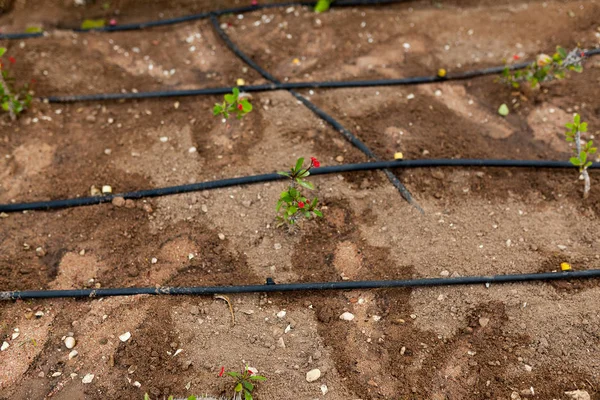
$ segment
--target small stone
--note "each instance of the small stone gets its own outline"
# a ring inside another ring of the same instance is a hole
[[[38,311],[33,315],[37,318],[40,318],[44,316],[44,312],[40,311]]]
[[[45,374],[42,370],[38,375],[38,377],[43,378],[45,377]]]
[[[86,374],[82,380],[82,383],[87,384],[91,383],[92,382],[94,378],[94,374],[89,373],[87,374]]]
[[[283,337],[280,337],[278,340],[278,347],[285,349],[286,347]]]
[[[101,190],[102,194],[108,194],[112,193],[112,187],[109,185],[103,185]]]
[[[85,254],[85,249],[82,249],[79,253],[80,256],[84,256]]]
[[[64,341],[65,347],[68,349],[72,349],[74,348],[76,344],[76,340],[73,337],[69,336],[64,339]]]
[[[512,242],[511,241],[509,238],[506,242],[506,247],[510,247]]]
[[[223,233],[219,233],[218,236],[220,240],[225,240],[225,235]]]
[[[201,207],[201,210],[205,213],[209,212],[208,211],[207,205],[203,204]]]
[[[320,390],[321,388],[322,395],[324,395],[328,393],[328,389],[327,385],[323,384],[322,386],[321,384]]]
[[[483,318],[479,318],[479,323],[481,327],[485,327],[489,324],[490,320],[491,319],[487,318],[481,317]]]
[[[0,214],[0,218],[8,218],[8,214],[4,212],[1,212]]]
[[[415,98],[415,95],[411,93],[412,94],[407,95],[407,99],[410,100]]]
[[[275,243],[274,245],[274,249],[276,250],[280,250],[282,247],[283,246],[279,243]]]
[[[62,372],[57,372],[59,371],[55,372],[50,376],[54,377],[58,377],[62,375]]]
[[[143,210],[148,213],[152,213],[153,211],[153,210],[150,204],[144,204],[142,207]]]
[[[557,245],[557,246],[560,250],[564,250],[563,251],[567,249],[567,246],[563,245]]]
[[[130,332],[126,332],[120,335],[119,334],[119,338],[121,342],[125,342],[129,340],[131,338],[131,334]]]
[[[527,372],[531,372],[532,370],[532,366],[526,364],[525,363],[524,368]]]
[[[36,252],[36,256],[41,257],[45,256],[46,253],[42,247],[37,247],[35,251]]]
[[[321,371],[318,369],[314,369],[309,371],[306,373],[306,378],[307,382],[313,382],[317,380],[321,377]]]
[[[69,353],[68,358],[70,360],[77,356],[78,355],[78,351],[77,350],[73,350]]]
[[[4,341],[1,346],[0,349],[0,351],[4,351],[8,349],[10,345],[9,344],[8,342]]]
[[[158,262],[157,258],[152,258],[151,261],[152,264],[156,264]]]
[[[112,204],[116,207],[121,207],[125,206],[125,202],[126,202],[124,198],[122,197],[116,197],[112,199]]]
[[[591,400],[591,396],[590,395],[587,391],[581,390],[572,390],[574,391],[569,391],[565,392],[565,396],[566,394],[570,399],[577,400]]]
[[[352,321],[355,317],[352,313],[348,312],[344,312],[344,313],[340,315],[339,319],[347,321]]]
[[[440,276],[444,277],[448,277],[450,274],[451,273],[447,270],[444,270],[440,272]]]
[[[130,209],[136,208],[135,207],[135,202],[131,199],[127,199],[125,202],[125,208]]]
[[[286,315],[286,311],[283,310],[277,313],[277,317],[281,319],[285,317]]]
[[[90,188],[90,195],[93,196],[98,196],[102,193],[101,192],[96,186],[92,185]]]
[[[337,156],[335,159],[336,161],[341,163],[342,162],[344,161],[344,157],[340,155],[341,156]]]
[[[17,332],[13,332],[11,336],[11,340],[13,340],[19,337],[20,336],[20,332],[16,331]]]

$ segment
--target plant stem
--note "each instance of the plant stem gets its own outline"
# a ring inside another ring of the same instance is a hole
[[[584,189],[583,198],[586,199],[588,198],[591,184],[590,185],[590,180],[589,175],[587,169],[584,169],[582,173],[584,180]]]

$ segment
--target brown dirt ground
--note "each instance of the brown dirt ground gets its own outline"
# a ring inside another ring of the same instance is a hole
[[[11,344],[0,356],[0,399],[137,399],[148,391],[154,399],[174,395],[218,394],[226,388],[226,379],[216,379],[221,365],[232,370],[247,362],[270,379],[256,390],[258,399],[514,399],[534,395],[541,399],[566,399],[565,391],[581,389],[600,399],[599,287],[595,281],[345,292],[232,296],[236,326],[223,300],[194,297],[149,297],[5,302],[0,305],[0,338]],[[54,211],[18,213],[0,220],[0,288],[4,290],[171,285],[221,285],[262,283],[269,276],[280,282],[427,277],[554,271],[566,260],[579,269],[600,267],[599,231],[600,191],[594,182],[589,200],[581,201],[581,185],[574,171],[445,168],[396,172],[426,212],[423,216],[406,204],[380,172],[314,177],[326,218],[305,223],[295,236],[274,228],[273,210],[281,182],[136,201],[131,208],[104,205]],[[280,170],[298,156],[317,156],[324,165],[365,160],[364,156],[286,92],[253,94],[256,111],[230,130],[208,112],[217,97],[55,105],[36,103],[18,122],[0,120],[0,203],[87,196],[91,185],[110,184],[118,192]],[[354,79],[432,74],[442,66],[452,72],[497,64],[516,53],[527,59],[556,45],[594,47],[599,41],[600,5],[594,1],[412,2],[397,6],[336,9],[321,16],[299,7],[222,17],[232,38],[259,63],[282,80]],[[576,110],[590,123],[592,135],[600,134],[600,57],[589,60],[583,74],[545,85],[544,91],[516,93],[495,83],[492,77],[422,86],[304,91],[316,104],[330,112],[385,160],[400,150],[409,158],[459,157],[565,159],[570,151],[561,138],[565,121]],[[242,77],[250,84],[265,82],[226,50],[206,20],[137,32],[80,35],[60,30],[86,18],[117,15],[121,23],[181,15],[215,7],[209,1],[111,1],[107,12],[98,1],[78,8],[70,1],[39,2],[14,0],[0,17],[1,31],[18,31],[33,23],[52,30],[50,37],[3,43],[17,59],[17,79],[36,78],[39,96],[230,85]],[[78,356],[69,361],[62,337],[74,333]],[[317,382],[306,383],[305,373],[316,367],[324,373]],[[500,103],[511,104],[511,114],[504,120],[495,113]],[[357,316],[351,323],[338,318],[345,310]],[[80,382],[88,372],[96,375],[91,385]],[[133,336],[124,344],[117,337],[128,330]],[[46,255],[36,257],[35,248],[42,247]],[[16,327],[20,337],[9,339]]]

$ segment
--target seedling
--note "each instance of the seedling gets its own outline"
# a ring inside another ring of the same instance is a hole
[[[252,105],[246,97],[240,97],[240,93],[239,88],[234,87],[231,94],[225,94],[223,103],[216,103],[213,109],[213,115],[216,116],[222,115],[225,119],[229,119],[231,113],[232,114],[236,115],[237,119],[241,119],[253,109]]]
[[[592,146],[594,141],[590,140],[586,142],[581,139],[581,133],[587,132],[587,123],[580,120],[580,115],[576,114],[573,119],[573,123],[568,123],[564,126],[570,130],[566,132],[566,142],[575,142],[575,149],[574,149],[576,156],[570,158],[570,163],[579,168],[580,175],[584,182],[584,189],[583,198],[585,199],[589,196],[590,186],[591,186],[588,171],[587,172],[588,167],[592,165],[592,161],[588,161],[590,155],[597,153],[597,148]]]
[[[318,13],[324,12],[328,11],[333,0],[318,0],[316,5],[315,6],[314,11]]]
[[[290,172],[278,172],[278,174],[288,177],[290,181],[288,189],[282,192],[276,206],[276,212],[282,214],[277,216],[279,222],[278,227],[287,224],[291,227],[302,217],[309,219],[312,217],[322,217],[323,215],[321,211],[317,209],[318,200],[316,197],[311,200],[307,199],[302,193],[300,189],[301,187],[311,190],[315,189],[313,184],[305,180],[310,174],[311,168],[316,168],[320,167],[320,163],[316,158],[312,157],[309,167],[304,169],[304,158],[299,158],[294,166],[290,168]]]
[[[23,85],[20,89],[16,89],[14,85],[14,79],[10,73],[9,65],[14,65],[17,60],[13,57],[8,57],[8,65],[2,58],[6,52],[6,48],[0,47],[0,102],[2,109],[6,112],[8,112],[12,120],[15,120],[19,114],[29,107],[32,99],[32,95],[29,91],[30,88],[28,84]]]
[[[103,28],[106,24],[106,20],[104,19],[85,19],[81,24],[81,29],[84,30],[89,30]]]
[[[574,71],[579,73],[583,71],[582,63],[585,58],[585,52],[581,49],[577,47],[568,52],[562,47],[558,46],[556,51],[551,57],[545,54],[538,55],[537,60],[522,70],[512,72],[507,65],[502,73],[501,82],[508,84],[515,88],[520,88],[521,82],[526,81],[530,83],[531,87],[537,87],[540,83],[556,79],[561,79],[565,78],[568,71]]]
[[[254,374],[246,365],[242,373],[236,372],[227,372],[227,375],[234,378],[234,396],[232,400],[242,400],[242,398],[245,400],[253,400],[252,392],[253,392],[255,385],[258,380],[262,382],[267,380],[267,378],[263,376]],[[219,375],[222,376],[224,371],[224,367],[223,366]]]

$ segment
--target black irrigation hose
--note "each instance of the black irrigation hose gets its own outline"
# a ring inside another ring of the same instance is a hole
[[[103,196],[77,198],[58,200],[42,201],[26,203],[0,204],[0,212],[13,212],[31,210],[45,210],[93,205],[111,202],[116,197],[121,197],[125,199],[137,199],[163,196],[242,185],[268,182],[287,178],[275,173],[270,173],[189,184],[130,192],[126,193]],[[323,167],[311,170],[311,175],[321,175],[372,170],[402,168],[458,167],[494,167],[517,168],[576,168],[568,162],[537,160],[502,160],[494,159],[490,160],[474,159],[427,159],[423,160],[405,160],[383,161],[332,166]],[[590,167],[591,169],[600,168],[600,163],[593,163]]]
[[[315,114],[329,124],[336,130],[340,132],[346,139],[371,159],[378,161],[379,159],[362,141],[348,130],[336,120],[307,99],[295,91],[290,89],[288,92],[301,102]],[[261,67],[242,51],[239,48],[229,37],[225,31],[220,27],[218,19],[216,15],[211,15],[210,19],[213,27],[221,38],[235,55],[242,60],[266,79],[275,84],[282,84],[279,80]],[[406,201],[422,213],[424,213],[424,211],[413,198],[409,191],[391,171],[384,169],[384,172],[388,179],[399,192]]]
[[[114,296],[151,295],[204,295],[250,293],[335,290],[398,288],[427,287],[502,283],[515,283],[524,282],[599,278],[600,274],[600,269],[591,270],[522,274],[515,274],[488,276],[471,276],[451,278],[428,278],[405,280],[357,281],[275,284],[271,279],[267,279],[267,284],[259,285],[224,286],[202,287],[161,287],[125,288],[58,290],[0,291],[0,300],[17,300],[59,298],[92,298]]]
[[[176,24],[209,18],[211,14],[219,15],[232,14],[238,14],[250,12],[262,9],[277,8],[293,6],[314,6],[317,2],[303,2],[297,1],[293,2],[267,4],[263,4],[206,12],[184,16],[161,20],[101,27],[102,28],[87,29],[75,28],[73,31],[82,33],[87,32],[112,32],[138,30],[149,28]],[[408,0],[344,0],[331,3],[332,7],[370,5],[388,4],[404,2]],[[22,32],[18,33],[8,33],[0,34],[0,39],[24,39],[44,36],[44,32],[35,32],[33,33]]]
[[[506,66],[496,66],[483,69],[462,72],[448,75],[442,78],[436,75],[391,79],[363,80],[355,81],[335,81],[272,83],[239,87],[242,92],[257,92],[298,89],[324,89],[370,87],[426,84],[454,80],[463,80],[481,76],[497,74],[502,72]],[[52,103],[66,103],[84,101],[95,101],[141,99],[171,97],[178,97],[212,95],[219,95],[231,93],[233,87],[210,88],[181,90],[169,90],[133,93],[118,93],[98,94],[42,97],[42,100]],[[531,64],[529,61],[508,66],[512,70],[522,69]],[[587,57],[594,56],[600,54],[600,49],[594,49],[584,52]]]

